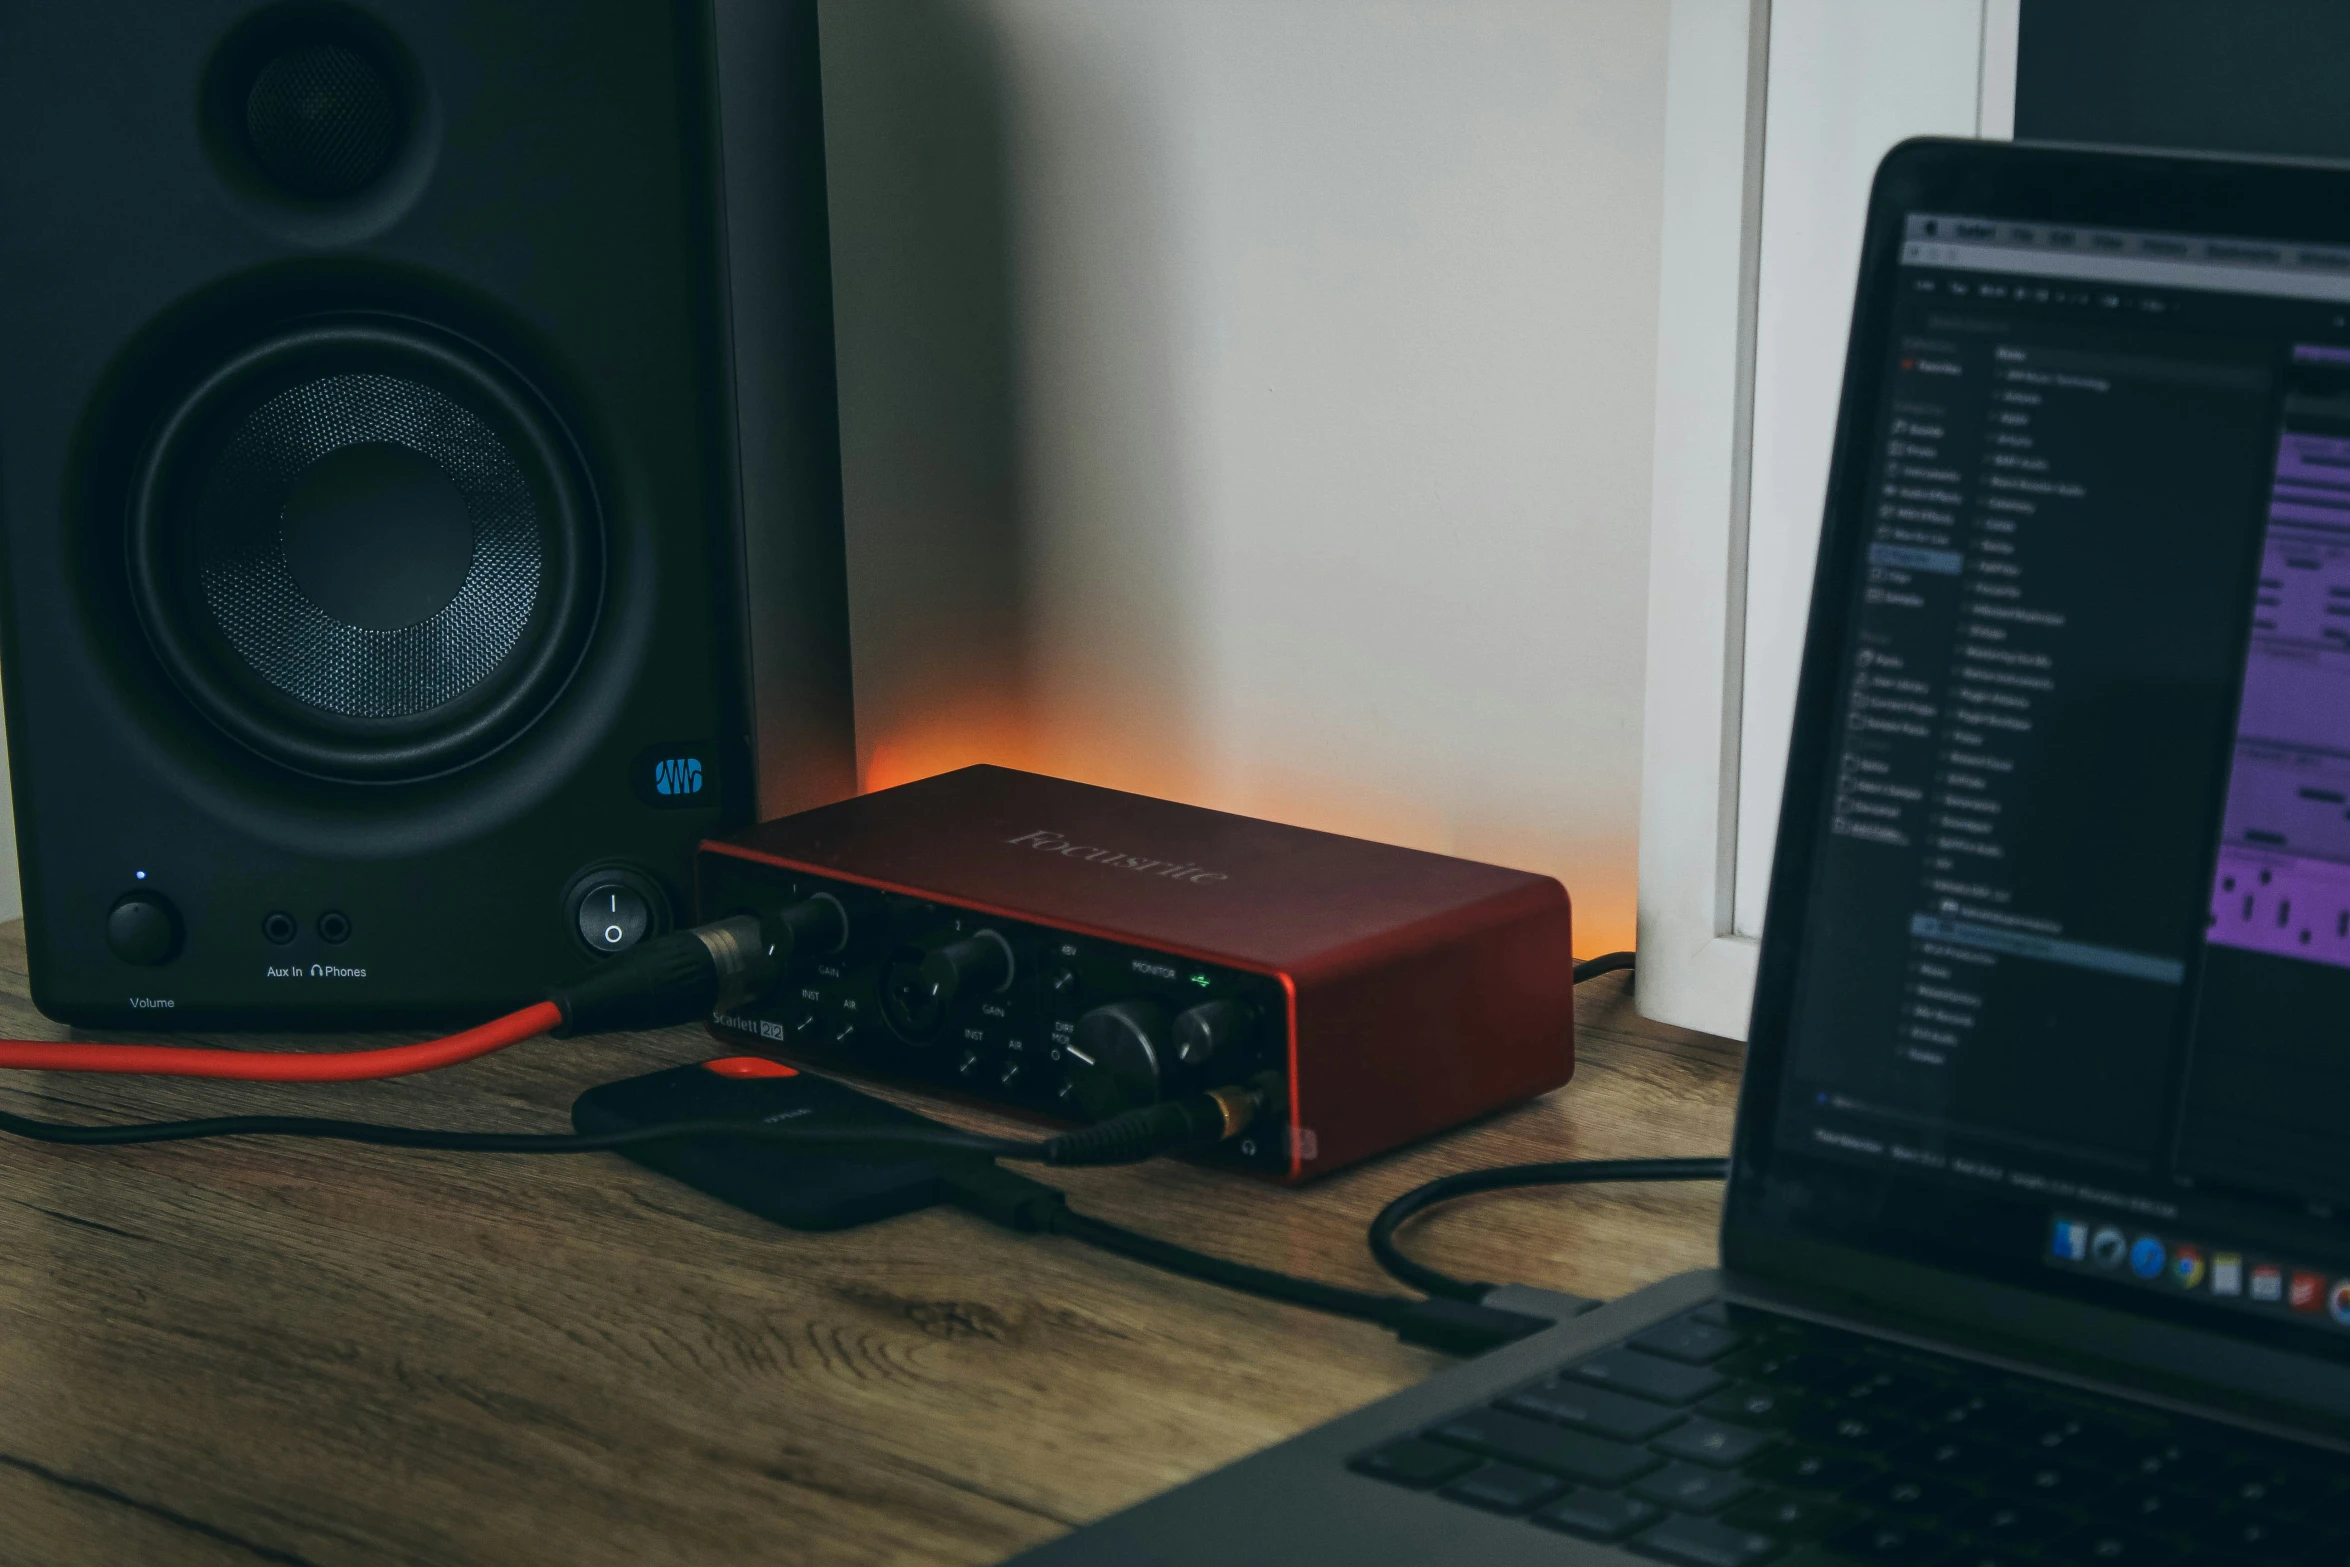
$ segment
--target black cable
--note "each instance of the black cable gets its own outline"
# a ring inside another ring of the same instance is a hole
[[[1368,1235],[1370,1249],[1382,1268],[1399,1281],[1440,1299],[1477,1302],[1497,1285],[1460,1279],[1416,1261],[1401,1250],[1394,1237],[1403,1224],[1431,1206],[1479,1192],[1543,1185],[1589,1184],[1613,1182],[1713,1180],[1727,1178],[1728,1160],[1716,1158],[1554,1161],[1492,1168],[1441,1177],[1408,1191],[1386,1205],[1373,1221]],[[1571,973],[1577,986],[1602,974],[1636,968],[1636,953],[1620,950],[1577,963]]]
[[[995,1167],[994,1159],[1054,1162],[1054,1139],[1026,1142],[967,1134],[942,1127],[811,1128],[740,1119],[708,1119],[663,1123],[599,1133],[547,1134],[447,1131],[314,1117],[236,1116],[170,1122],[92,1125],[51,1122],[0,1111],[0,1131],[55,1145],[118,1146],[235,1136],[286,1136],[435,1151],[532,1154],[583,1154],[696,1136],[720,1136],[802,1146],[920,1148],[973,1157],[945,1163],[961,1205],[1012,1228],[1044,1230],[1175,1273],[1260,1296],[1387,1327],[1408,1341],[1460,1354],[1477,1353],[1549,1326],[1547,1320],[1487,1308],[1382,1295],[1308,1280],[1201,1253],[1071,1211],[1058,1190]]]
[[[1324,1312],[1393,1328],[1401,1325],[1399,1314],[1421,1303],[1403,1297],[1367,1292],[1298,1277],[1195,1251],[1062,1207],[1045,1226],[1048,1231],[1168,1271],[1232,1289]]]
[[[1263,1084],[1183,1096],[1033,1142],[991,1138],[935,1126],[829,1130],[778,1125],[748,1119],[712,1119],[658,1124],[600,1133],[542,1134],[447,1131],[314,1117],[242,1116],[167,1122],[91,1125],[46,1121],[0,1112],[0,1132],[52,1144],[113,1146],[239,1136],[291,1136],[436,1151],[567,1154],[603,1151],[671,1138],[718,1135],[809,1145],[921,1147],[1059,1166],[1125,1164],[1225,1139],[1263,1115],[1277,1094]]]
[[[1636,953],[1632,951],[1619,951],[1605,954],[1574,964],[1571,972],[1573,984],[1578,985],[1603,974],[1636,968]]]
[[[1461,1355],[1478,1354],[1553,1326],[1553,1318],[1450,1300],[1421,1300],[1352,1289],[1270,1270],[1197,1251],[1073,1211],[1060,1190],[986,1161],[944,1161],[940,1170],[956,1206],[1009,1230],[1054,1235],[1105,1250],[1166,1272],[1288,1304],[1385,1327],[1407,1342]]]
[[[1393,1236],[1404,1223],[1433,1205],[1478,1192],[1534,1186],[1612,1182],[1720,1180],[1728,1175],[1728,1160],[1721,1158],[1661,1158],[1657,1159],[1589,1160],[1529,1164],[1474,1170],[1440,1178],[1408,1191],[1386,1205],[1371,1224],[1369,1247],[1382,1268],[1399,1281],[1437,1297],[1465,1301],[1478,1301],[1496,1285],[1456,1278],[1409,1258],[1396,1244]]]
[[[239,1116],[165,1122],[90,1125],[47,1121],[0,1112],[0,1132],[50,1144],[116,1146],[240,1136],[289,1136],[424,1150],[489,1153],[570,1154],[605,1151],[664,1139],[714,1135],[820,1146],[918,1147],[1060,1166],[1137,1163],[1181,1147],[1216,1141],[1227,1129],[1214,1096],[1197,1095],[1117,1115],[1105,1121],[1036,1141],[992,1138],[936,1126],[847,1129],[805,1128],[746,1119],[709,1119],[657,1124],[599,1133],[540,1134],[453,1131],[392,1126],[353,1120],[284,1116]]]
[[[735,1119],[711,1119],[658,1124],[594,1134],[545,1134],[450,1131],[392,1126],[351,1120],[284,1116],[238,1116],[168,1122],[91,1125],[51,1122],[0,1112],[0,1131],[51,1144],[112,1146],[235,1136],[283,1136],[324,1139],[412,1149],[483,1153],[572,1154],[604,1151],[671,1138],[718,1135],[782,1143],[839,1146],[914,1146],[1003,1159],[1045,1161],[1047,1143],[991,1138],[942,1128],[921,1127],[826,1130]]]

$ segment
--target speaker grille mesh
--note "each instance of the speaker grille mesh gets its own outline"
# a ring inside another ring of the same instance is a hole
[[[322,43],[291,47],[261,67],[246,98],[246,128],[255,159],[270,176],[299,195],[322,199],[351,194],[370,182],[391,158],[400,132],[398,100],[383,72],[358,52],[338,44]]]
[[[272,396],[243,418],[221,450],[198,496],[199,569],[204,603],[218,629],[257,674],[290,697],[345,718],[401,718],[417,715],[462,696],[490,675],[524,637],[538,603],[547,550],[539,504],[516,458],[480,418],[429,385],[377,372],[321,376]],[[338,621],[301,593],[286,559],[278,522],[293,482],[311,463],[334,451],[367,442],[396,443],[438,464],[464,498],[474,537],[473,561],[453,600],[425,620],[396,630],[372,630]]]

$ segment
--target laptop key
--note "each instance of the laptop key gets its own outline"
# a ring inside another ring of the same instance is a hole
[[[1662,1511],[1656,1504],[1620,1494],[1588,1488],[1578,1488],[1559,1501],[1534,1514],[1533,1522],[1591,1539],[1605,1541],[1619,1540],[1660,1518]]]
[[[1964,1436],[1931,1433],[1894,1450],[1891,1456],[1895,1463],[1908,1471],[1950,1479],[1972,1479],[2009,1467],[2013,1461],[2013,1452],[2001,1445]]]
[[[1806,1410],[1789,1421],[1787,1430],[1799,1439],[1827,1446],[1883,1451],[1914,1438],[1917,1429],[1907,1422],[1875,1412],[1846,1406],[1824,1405]]]
[[[1557,1496],[1565,1487],[1556,1477],[1502,1463],[1488,1463],[1442,1489],[1441,1496],[1494,1512],[1513,1514],[1526,1512]]]
[[[2183,1547],[2141,1532],[2093,1525],[2061,1539],[2042,1551],[2043,1560],[2064,1567],[2171,1567],[2185,1555]]]
[[[1571,1375],[1579,1380],[1673,1405],[1687,1405],[1723,1387],[1726,1379],[1710,1370],[1627,1349],[1606,1350],[1572,1368]]]
[[[1625,1441],[1643,1441],[1685,1420],[1680,1410],[1588,1385],[1566,1382],[1529,1388],[1500,1401],[1499,1408]]]
[[[2062,1460],[2029,1459],[1984,1478],[1993,1489],[2045,1504],[2080,1506],[2117,1489],[2120,1482],[2116,1476]]]
[[[1863,1365],[1858,1373],[1826,1384],[1826,1391],[1850,1405],[1876,1410],[1924,1404],[1944,1393],[1946,1389],[1938,1382],[1902,1372]]]
[[[1705,1518],[1670,1517],[1631,1540],[1632,1548],[1645,1554],[1690,1567],[1742,1567],[1767,1560],[1779,1550],[1780,1542],[1772,1536],[1755,1531],[1737,1529]]]
[[[1746,1467],[1749,1476],[1798,1490],[1840,1492],[1868,1480],[1880,1472],[1878,1465],[1857,1456],[1782,1448],[1764,1456]]]
[[[2068,1514],[2037,1504],[1996,1497],[1982,1499],[1959,1509],[1948,1522],[1967,1533],[1980,1543],[2006,1550],[2029,1549],[2061,1537],[2076,1528],[2076,1520]]]
[[[1597,1438],[1505,1412],[1469,1411],[1428,1430],[1425,1435],[1440,1443],[1469,1448],[1517,1465],[1560,1475],[1589,1484],[1617,1485],[1657,1466],[1660,1460],[1642,1449]]]
[[[1909,1412],[1930,1429],[1956,1431],[1979,1437],[1996,1437],[2012,1448],[2016,1431],[2030,1422],[2034,1412],[2019,1400],[1996,1394],[1959,1391],[1921,1402]]]
[[[1348,1466],[1359,1473],[1414,1488],[1423,1489],[1450,1481],[1474,1467],[1479,1461],[1472,1453],[1411,1437],[1355,1459]]]
[[[1629,1339],[1629,1344],[1649,1353],[1692,1364],[1708,1364],[1744,1343],[1745,1335],[1729,1328],[1684,1317],[1648,1330]]]
[[[1794,1390],[1748,1386],[1728,1388],[1701,1401],[1695,1408],[1705,1416],[1761,1429],[1772,1429],[1785,1425],[1806,1403],[1805,1395]]]
[[[1850,1525],[1857,1520],[1851,1509],[1810,1496],[1772,1491],[1759,1491],[1726,1508],[1720,1515],[1724,1522],[1734,1526],[1787,1537],[1820,1537]]]
[[[1630,1494],[1688,1513],[1705,1514],[1715,1512],[1750,1493],[1754,1486],[1737,1476],[1687,1463],[1675,1462],[1644,1477],[1630,1487]]]
[[[2327,1548],[2329,1541],[2321,1530],[2299,1522],[2241,1511],[2216,1515],[2188,1532],[2200,1547],[2227,1560],[2297,1562],[2323,1560],[2319,1553]],[[2348,1559],[2335,1536],[2333,1560]]]
[[[1770,1439],[1763,1434],[1708,1419],[1701,1418],[1688,1421],[1650,1444],[1652,1450],[1669,1456],[1720,1467],[1734,1467],[1745,1462],[1770,1444]]]
[[[2126,1471],[2155,1444],[2121,1426],[2088,1419],[2068,1417],[2025,1426],[2018,1434],[2018,1446],[2041,1455],[2055,1457],[2101,1469]]]
[[[1830,1551],[1860,1563],[1898,1564],[1902,1567],[1938,1567],[1959,1548],[1957,1539],[1938,1534],[1932,1526],[1881,1518],[1854,1525],[1831,1536],[1824,1542]]]
[[[2175,1532],[2207,1522],[2215,1510],[2211,1501],[2167,1486],[2130,1486],[2099,1501],[2098,1512],[2135,1528],[2160,1532]]]
[[[1851,1489],[1845,1498],[1850,1502],[1912,1517],[1941,1517],[1972,1498],[1967,1493],[1941,1480],[1894,1472],[1883,1474]]]
[[[2309,1515],[2314,1513],[2336,1497],[2339,1487],[2335,1476],[2298,1464],[2256,1462],[2253,1466],[2230,1475],[2213,1490],[2222,1500],[2252,1509]]]
[[[1977,1541],[1969,1540],[1961,1544],[1953,1554],[1944,1559],[1941,1567],[2045,1567],[2045,1558],[2029,1557],[1995,1546],[1986,1546]]]
[[[1858,1375],[1856,1364],[1849,1356],[1782,1345],[1761,1346],[1724,1357],[1713,1368],[1729,1376],[1770,1385],[1822,1390]]]

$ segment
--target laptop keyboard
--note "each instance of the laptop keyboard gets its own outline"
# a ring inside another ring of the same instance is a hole
[[[1688,1567],[1859,1567],[1888,1562],[1910,1567],[2350,1566],[2350,1459],[2067,1389],[1747,1308],[1715,1304],[1648,1330],[1480,1407],[1464,1410],[1352,1461],[1357,1473]]]

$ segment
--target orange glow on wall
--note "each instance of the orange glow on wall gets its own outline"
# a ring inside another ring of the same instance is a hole
[[[1568,888],[1574,911],[1575,945],[1578,957],[1631,948],[1635,940],[1637,891],[1636,846],[1631,842],[1589,842],[1527,823],[1454,821],[1438,804],[1385,792],[1355,776],[1262,773],[1243,785],[1221,784],[1148,744],[1122,743],[1110,735],[1041,735],[1013,714],[975,712],[968,707],[951,717],[890,727],[872,740],[860,772],[865,793],[981,762],[1018,768],[1200,806],[1530,870],[1556,877]]]
[[[888,734],[874,742],[861,767],[860,790],[868,793],[983,762],[1035,771],[1023,727],[1007,717],[988,721],[923,725]]]

